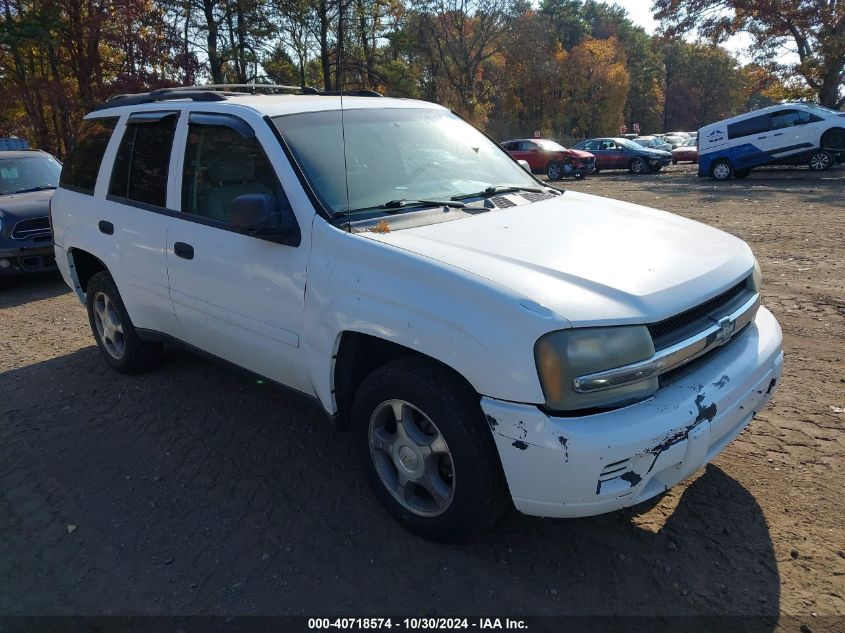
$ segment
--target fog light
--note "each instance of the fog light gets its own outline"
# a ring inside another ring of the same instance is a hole
[[[2,269],[8,268],[12,265],[11,264],[10,260],[3,258],[5,259],[0,259],[0,268],[4,268]]]

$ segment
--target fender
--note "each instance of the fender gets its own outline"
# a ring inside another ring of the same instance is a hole
[[[343,332],[356,332],[380,338],[420,352],[445,364],[463,376],[478,393],[506,400],[538,404],[544,401],[534,358],[534,342],[549,331],[571,327],[568,321],[548,311],[536,310],[524,298],[501,286],[467,272],[361,235],[346,233],[317,218],[313,225],[313,248],[308,270],[303,339],[307,369],[315,393],[330,414],[336,411],[333,392],[334,361]]]

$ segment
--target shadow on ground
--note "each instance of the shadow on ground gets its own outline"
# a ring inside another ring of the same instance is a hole
[[[337,433],[321,413],[264,384],[181,352],[173,354],[162,368],[143,376],[127,377],[111,372],[93,347],[0,375],[0,614],[288,614],[349,615],[421,614],[451,616],[461,614],[744,614],[777,617],[780,579],[765,519],[755,499],[720,467],[710,466],[684,490],[637,509],[590,519],[546,520],[509,513],[497,527],[461,545],[439,546],[409,535],[388,518],[363,484],[346,435]]]

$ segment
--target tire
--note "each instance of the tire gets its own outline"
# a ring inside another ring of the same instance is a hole
[[[822,150],[812,152],[808,160],[808,165],[811,171],[824,171],[830,168],[835,162],[834,156],[829,152]]]
[[[830,130],[823,135],[821,141],[821,146],[824,148],[828,148],[838,152],[839,151],[845,151],[845,131],[837,129],[835,130]]]
[[[650,169],[651,172],[656,172],[654,173],[661,171],[661,170],[663,167],[659,165],[658,166],[651,168]]]
[[[738,169],[734,171],[734,177],[738,179],[744,179],[749,176],[751,172],[750,167],[745,169]]]
[[[672,163],[673,165],[677,165],[678,164],[678,160],[674,159],[673,158]]]
[[[162,354],[162,344],[147,342],[140,340],[131,321],[115,284],[110,274],[103,271],[92,276],[86,287],[86,304],[91,328],[98,347],[105,359],[113,369],[121,373],[132,374],[143,372],[154,367],[160,362]]]
[[[375,495],[388,512],[407,529],[425,538],[439,542],[454,541],[492,525],[507,506],[509,499],[494,441],[484,419],[477,395],[447,368],[423,357],[408,355],[376,370],[366,378],[356,393],[352,410],[352,426],[353,438],[362,468]],[[400,473],[404,474],[405,484],[401,484]]]
[[[549,162],[546,168],[546,173],[547,177],[551,180],[559,180],[562,178],[564,171],[562,166],[560,162],[554,160]]]
[[[629,165],[629,169],[630,173],[637,175],[641,175],[647,173],[648,169],[648,166],[645,161],[641,158],[637,157],[637,158],[632,159]]]
[[[734,176],[734,169],[730,161],[724,159],[720,159],[715,161],[710,170],[711,177],[719,181],[723,181],[728,180]]]

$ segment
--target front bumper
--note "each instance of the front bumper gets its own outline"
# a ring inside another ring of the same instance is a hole
[[[766,405],[781,377],[783,365],[782,336],[778,323],[767,309],[761,307],[754,322],[735,340],[679,380],[660,390],[653,398],[620,409],[582,417],[551,417],[535,406],[511,403],[484,397],[481,404],[493,434],[515,506],[523,513],[549,517],[583,517],[609,512],[640,503],[681,482],[713,458],[748,425],[754,414]]]
[[[658,159],[648,159],[648,163],[650,168],[661,168],[667,166],[672,162],[672,158],[662,158]]]
[[[56,270],[53,245],[49,244],[35,247],[18,246],[13,248],[0,248],[0,276],[51,271]]]

